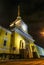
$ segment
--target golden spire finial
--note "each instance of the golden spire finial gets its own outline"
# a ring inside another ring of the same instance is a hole
[[[20,16],[20,6],[18,4],[18,16]]]

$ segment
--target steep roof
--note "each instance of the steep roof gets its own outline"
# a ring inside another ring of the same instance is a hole
[[[20,16],[20,7],[18,5],[18,15],[17,19],[13,22],[12,23],[10,26],[10,27],[14,27],[13,26],[15,27],[11,30],[17,32],[21,35],[26,39],[29,41],[30,40],[34,42],[34,41],[31,35],[29,33],[28,35],[27,29],[28,31],[27,26],[23,21]]]
[[[20,28],[25,32],[28,32],[28,28],[27,30],[28,27],[26,23],[24,23],[20,16],[20,7],[18,5],[18,15],[15,21],[13,21],[10,25],[10,27],[15,27],[16,26]]]
[[[30,34],[26,33],[20,29],[16,27],[11,30],[14,31],[18,33],[23,36],[23,37],[29,41],[30,39],[33,43],[34,41],[34,40]]]

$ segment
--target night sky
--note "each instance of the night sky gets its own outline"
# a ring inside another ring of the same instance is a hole
[[[40,33],[41,30],[44,29],[44,0],[0,0],[0,25],[7,28],[8,29],[11,22],[13,22],[17,17],[17,12],[18,8],[17,10],[19,4],[20,6],[21,11],[19,12],[21,12],[21,16],[23,20],[28,26],[28,32],[32,35],[35,40],[35,43],[43,47],[44,47],[44,36],[41,36]]]

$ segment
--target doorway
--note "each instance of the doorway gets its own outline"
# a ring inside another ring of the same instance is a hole
[[[32,50],[33,58],[38,58],[37,51],[36,53],[35,46],[32,46]]]
[[[23,40],[20,40],[20,58],[24,59],[22,58],[24,58],[24,50],[25,52],[24,48],[24,44]]]

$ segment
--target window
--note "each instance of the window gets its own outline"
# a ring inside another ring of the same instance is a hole
[[[20,49],[21,47],[21,39],[20,41]]]
[[[5,34],[7,35],[7,31]]]
[[[11,36],[13,37],[13,33]]]
[[[34,51],[35,47],[33,45],[32,47],[32,51]]]
[[[23,48],[23,42],[24,41],[20,40],[20,48],[24,49]]]
[[[26,50],[28,50],[29,45],[27,43],[26,47]]]
[[[13,50],[16,50],[16,47],[13,47]]]
[[[6,40],[4,40],[4,46],[6,46]]]
[[[22,43],[22,49],[23,47],[23,41]]]

